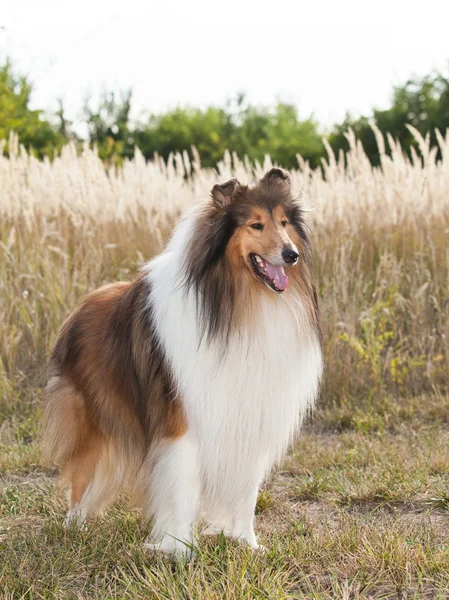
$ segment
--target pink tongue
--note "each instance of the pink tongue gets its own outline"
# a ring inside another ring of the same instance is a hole
[[[275,266],[266,261],[265,262],[265,269],[267,273],[269,278],[274,281],[274,285],[280,290],[284,290],[288,287],[289,281],[288,276],[286,275],[282,266]]]

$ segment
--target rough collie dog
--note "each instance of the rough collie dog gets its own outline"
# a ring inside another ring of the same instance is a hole
[[[68,520],[83,522],[88,515],[98,512],[127,484],[139,493],[145,513],[154,519],[148,547],[180,555],[192,548],[195,523],[204,518],[210,528],[259,548],[254,529],[254,513],[260,484],[273,465],[282,457],[305,415],[314,404],[322,370],[322,359],[317,298],[312,276],[311,248],[300,202],[293,196],[288,172],[275,167],[253,186],[244,186],[234,179],[212,188],[211,198],[188,213],[180,222],[165,250],[131,282],[112,283],[90,294],[64,323],[52,353],[44,410],[44,439],[50,456],[60,462],[69,490]]]

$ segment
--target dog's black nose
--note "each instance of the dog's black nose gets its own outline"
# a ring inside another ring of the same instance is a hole
[[[291,249],[286,249],[282,252],[282,256],[285,262],[291,264],[296,263],[297,260],[299,256],[299,254],[295,251]]]

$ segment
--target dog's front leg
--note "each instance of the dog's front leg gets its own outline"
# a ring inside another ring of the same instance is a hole
[[[259,550],[259,545],[254,530],[255,509],[257,501],[259,486],[259,484],[253,486],[243,498],[240,501],[235,508],[233,522],[232,537],[242,542],[246,542],[249,546],[255,550]]]
[[[187,432],[183,437],[173,440],[164,439],[157,449],[157,455],[149,462],[153,463],[149,480],[149,501],[148,512],[155,518],[149,540],[146,544],[147,548],[172,554],[178,558],[191,555],[193,543],[193,527],[198,518],[200,493],[198,458],[198,447],[195,439]]]

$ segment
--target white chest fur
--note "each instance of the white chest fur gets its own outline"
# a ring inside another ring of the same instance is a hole
[[[273,304],[263,293],[258,307],[256,325],[233,334],[226,349],[218,342],[206,343],[200,339],[200,330],[194,298],[178,286],[176,261],[167,252],[151,264],[152,305],[158,336],[176,379],[186,412],[190,432],[198,443],[204,505],[217,507],[231,503],[262,477],[283,454],[306,413],[312,406],[316,396],[322,369],[321,350],[315,333],[311,329],[300,299],[288,301],[280,295]]]

